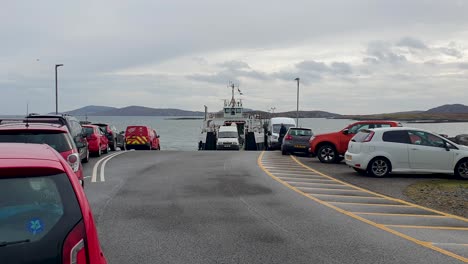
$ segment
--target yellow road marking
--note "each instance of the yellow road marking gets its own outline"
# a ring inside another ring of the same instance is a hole
[[[292,159],[305,168],[320,175],[333,180],[362,191],[378,196],[382,197],[386,199],[395,201],[416,207],[425,210],[433,212],[439,214],[443,215],[463,221],[468,222],[468,219],[458,216],[446,213],[429,208],[425,207],[402,200],[391,197],[367,190],[359,187],[340,180],[334,178],[318,171],[309,167],[298,160],[295,157],[291,156]]]
[[[344,197],[359,198],[363,198],[380,199],[384,199],[386,198],[371,196],[362,196],[346,195],[330,194],[316,194],[308,193],[312,195],[323,196],[331,196]]]
[[[334,191],[339,191],[352,192],[356,192],[356,190],[348,189],[338,189],[326,188],[310,187],[306,187],[296,186],[294,187],[300,188],[316,190]]]
[[[459,230],[468,231],[468,227],[457,227],[439,226],[425,226],[407,225],[385,225],[385,226],[393,228],[406,228],[423,229],[427,229],[446,230]]]
[[[440,215],[433,215],[415,214],[408,214],[394,213],[396,214],[388,213],[383,213],[365,212],[351,212],[351,213],[359,215],[373,215],[380,216],[378,215],[387,216],[402,216],[419,217],[438,218],[447,218],[446,216]]]
[[[422,241],[392,229],[384,225],[376,223],[370,220],[364,218],[328,203],[306,193],[305,193],[277,177],[270,172],[263,166],[262,161],[265,152],[262,151],[257,160],[257,165],[268,175],[275,180],[281,184],[294,191],[318,203],[333,209],[343,214],[353,218],[390,233],[398,236],[414,243],[420,245],[451,257],[468,263],[468,258],[458,255],[454,253],[441,248],[435,246],[430,243]],[[303,166],[310,169],[325,177],[341,182],[331,177],[314,170],[310,168],[291,157],[297,162]],[[386,198],[386,196],[375,193],[372,194]],[[349,184],[345,183],[347,186],[353,186]],[[371,191],[367,191],[367,193],[372,193]],[[399,200],[397,199],[389,199],[392,200]],[[361,188],[355,187],[364,190],[366,190]]]
[[[328,201],[331,203],[352,205],[356,205],[373,206],[385,206],[402,207],[406,207],[404,208],[413,207],[409,205],[389,204],[380,204],[366,203],[362,203],[344,202],[340,202]]]
[[[292,182],[298,181],[306,179],[315,181],[326,182],[333,182],[332,180],[326,179],[317,178],[317,179],[302,177],[303,178],[292,177],[280,176],[282,177],[277,177],[285,181]]]
[[[340,184],[334,183],[321,183],[305,182],[299,182],[291,181],[287,181],[288,183],[293,184],[303,184],[318,185],[322,185],[335,186],[339,186],[346,187],[348,186],[344,186]],[[302,187],[300,186],[295,186],[298,187]],[[340,190],[342,190],[341,188]]]

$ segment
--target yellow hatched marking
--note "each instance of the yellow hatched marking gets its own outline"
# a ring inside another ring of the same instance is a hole
[[[401,216],[406,217],[404,216],[415,217],[420,217],[437,218],[448,218],[448,217],[441,215],[434,215],[416,214],[406,214],[394,213],[396,214],[388,213],[383,213],[365,212],[351,212],[351,213],[359,215],[373,215],[380,216],[378,215],[387,216]]]
[[[374,206],[386,206],[399,207],[403,207],[408,208],[413,206],[407,205],[389,204],[380,204],[366,203],[362,203],[344,202],[339,202],[329,201],[329,203],[337,204],[354,205]]]
[[[376,223],[372,221],[367,219],[335,206],[327,202],[321,200],[298,189],[284,181],[280,179],[263,167],[262,161],[265,151],[262,151],[257,160],[257,165],[268,175],[272,178],[286,187],[316,202],[333,209],[341,213],[380,229],[388,232],[405,239],[414,243],[425,247],[446,255],[458,260],[468,263],[468,258],[461,256],[449,251],[433,245],[428,242],[422,241],[392,229],[384,225]],[[344,184],[364,191],[365,192],[372,194],[391,200],[396,201],[400,200],[392,198],[386,196],[369,191],[352,185],[335,179],[331,177],[312,169],[307,166],[303,164],[293,157],[290,157],[294,160],[299,164],[323,176]],[[438,213],[440,213],[435,210],[428,210]],[[416,207],[424,208],[425,207],[415,206]]]
[[[320,194],[308,193],[308,194],[316,196],[332,196],[343,197],[360,198],[368,198],[377,199],[381,199],[385,200],[385,198],[373,196],[363,196],[347,195],[331,194]]]
[[[321,200],[298,189],[284,181],[283,181],[264,168],[261,162],[265,151],[262,151],[257,160],[257,165],[269,176],[278,182],[282,184],[288,188],[318,203],[333,209],[343,214],[353,218],[390,233],[410,241],[414,243],[433,250],[459,260],[466,262],[468,262],[468,258],[466,258],[449,251],[435,246],[430,243],[422,241],[410,236],[404,234],[380,224],[378,224],[372,221],[357,215],[351,213],[345,210],[335,206],[327,202]]]
[[[468,231],[468,227],[458,227],[440,226],[425,226],[407,225],[384,225],[391,228],[407,228],[422,229],[426,229],[445,230],[459,230]]]

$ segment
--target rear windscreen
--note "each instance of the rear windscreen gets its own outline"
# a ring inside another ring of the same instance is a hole
[[[364,141],[370,133],[370,131],[364,130],[365,131],[361,131],[356,134],[352,139],[353,141],[358,142],[364,142]]]
[[[218,137],[219,138],[236,138],[238,137],[238,133],[237,132],[225,131],[221,131],[223,132],[219,132]]]
[[[58,152],[65,152],[73,149],[72,141],[69,135],[65,133],[58,131],[36,130],[27,130],[29,131],[21,130],[7,130],[3,131],[0,131],[0,143],[25,143],[42,144],[46,144],[52,147]]]
[[[289,132],[290,135],[295,136],[311,136],[313,135],[311,130],[309,129],[290,129]]]
[[[83,127],[83,130],[85,134],[87,137],[93,134],[94,134],[94,129],[91,127]]]
[[[126,134],[129,135],[142,135],[146,136],[148,135],[147,130],[145,127],[141,127],[136,126],[132,127],[127,127]]]
[[[0,243],[4,244],[0,248],[0,260],[12,260],[16,263],[58,263],[61,258],[63,242],[67,235],[82,218],[81,210],[70,182],[66,174],[58,174],[49,176],[12,178],[0,177]],[[7,261],[6,263],[14,263]]]
[[[281,128],[281,124],[274,124],[273,127],[273,131],[271,132],[275,133],[279,133]],[[286,129],[286,130],[290,128],[296,126],[292,124],[284,124],[284,125]]]

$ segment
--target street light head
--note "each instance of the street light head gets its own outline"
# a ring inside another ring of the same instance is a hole
[[[63,66],[63,64],[57,64],[54,66],[59,67]]]
[[[301,79],[298,77],[293,80],[298,81]]]

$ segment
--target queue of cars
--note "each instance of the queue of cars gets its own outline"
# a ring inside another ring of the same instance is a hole
[[[115,127],[107,124],[93,124],[86,122],[79,122],[76,118],[66,115],[29,115],[23,119],[0,119],[0,263],[49,263],[106,264],[107,262],[100,245],[92,212],[84,191],[83,162],[88,162],[90,153],[98,156],[111,150],[130,148],[143,147],[147,149],[160,149],[159,136],[154,129],[147,126],[129,126],[125,132],[117,133]]]
[[[391,173],[437,173],[452,174],[463,179],[468,179],[468,147],[454,143],[445,136],[420,129],[403,127],[401,123],[393,121],[370,120],[372,121],[360,121],[352,124],[337,132],[314,135],[310,129],[290,127],[282,142],[281,149],[283,155],[296,152],[301,152],[318,158],[321,163],[340,163],[344,158],[347,165],[359,173],[383,178]],[[308,144],[304,141],[306,137]]]

